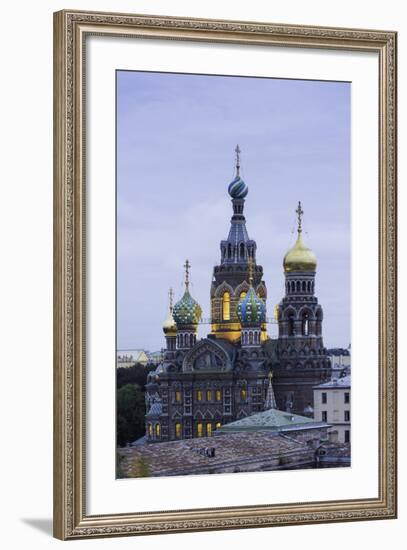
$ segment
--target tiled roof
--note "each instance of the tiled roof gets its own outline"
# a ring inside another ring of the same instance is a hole
[[[329,381],[313,387],[315,388],[313,389],[334,388],[350,388],[351,386],[351,377],[352,376],[348,375],[340,378],[336,378]]]
[[[278,410],[273,408],[241,419],[224,425],[220,430],[220,433],[256,431],[264,430],[285,431],[310,428],[323,427],[327,426],[325,423],[317,422],[314,419]]]

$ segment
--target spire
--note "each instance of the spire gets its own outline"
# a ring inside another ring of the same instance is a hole
[[[236,177],[240,177],[240,156],[241,150],[238,144],[237,144],[235,149],[236,155]]]
[[[301,233],[302,231],[302,216],[304,213],[303,209],[302,211],[301,201],[299,201],[298,204],[296,211],[298,223],[298,230],[297,228],[298,233]]]
[[[228,187],[228,192],[232,199],[243,199],[247,196],[248,192],[248,188],[245,182],[241,179],[240,174],[240,156],[241,150],[239,146],[240,145],[236,145],[235,151],[236,155],[236,162],[235,167],[236,173],[234,178]],[[239,211],[235,213],[243,213]]]
[[[173,308],[173,291],[172,287],[170,287],[168,295],[169,297],[169,309],[172,314]]]
[[[249,281],[249,285],[252,286],[253,282],[254,265],[253,258],[250,256],[248,259],[248,269]]]
[[[188,259],[186,259],[186,261],[184,265],[185,271],[185,285],[186,291],[189,291],[189,271],[191,266]]]
[[[269,383],[266,396],[264,407],[265,410],[270,409],[275,409],[277,408],[273,389],[272,384],[272,379],[273,375],[271,370],[270,369],[269,376]]]

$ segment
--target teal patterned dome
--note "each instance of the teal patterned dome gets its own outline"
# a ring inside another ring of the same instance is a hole
[[[229,195],[234,199],[242,199],[246,197],[248,193],[248,187],[245,182],[241,179],[239,175],[237,175],[229,185],[228,188]]]
[[[250,286],[250,288],[246,295],[239,301],[237,308],[237,314],[242,326],[247,325],[258,325],[266,321],[266,306],[263,300],[257,296],[253,286]]]
[[[200,305],[194,300],[190,294],[187,288],[182,298],[174,305],[173,312],[173,317],[177,325],[177,326],[188,325],[197,325],[201,319],[202,314],[202,310]]]

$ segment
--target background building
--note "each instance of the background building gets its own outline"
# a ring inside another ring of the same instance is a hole
[[[327,350],[329,357],[331,361],[333,377],[335,376],[339,378],[345,375],[349,375],[351,371],[351,347],[349,344],[348,348],[332,348]]]
[[[117,368],[124,367],[129,367],[133,366],[137,363],[146,366],[149,362],[149,358],[147,354],[144,350],[131,350],[127,349],[125,350],[117,350]]]
[[[338,441],[344,443],[350,443],[351,431],[350,405],[351,403],[351,385],[350,374],[341,378],[334,378],[330,381],[314,387],[314,419],[317,421],[327,422],[332,426],[329,431],[338,433]]]

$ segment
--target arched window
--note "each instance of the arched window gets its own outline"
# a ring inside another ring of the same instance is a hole
[[[312,282],[308,281],[308,286],[307,284],[308,288],[308,292],[312,291],[311,290],[311,283]]]
[[[216,390],[215,394],[215,398],[217,402],[221,401],[221,399],[222,395],[221,390]]]
[[[240,246],[240,258],[243,259],[245,258],[245,248],[244,243],[241,243]]]
[[[247,294],[246,291],[242,291],[240,294],[240,299],[243,299],[246,295]]]
[[[208,422],[206,426],[206,433],[208,437],[211,437],[212,435],[212,424]]]
[[[155,433],[157,438],[161,437],[160,436],[160,425],[158,422],[155,426]]]
[[[249,345],[252,344],[253,344],[253,334],[251,331],[249,334]]]
[[[247,390],[245,389],[241,389],[240,392],[240,400],[242,401],[246,401],[247,395]]]
[[[202,392],[203,391],[199,390],[197,392],[197,401],[202,401],[202,396],[203,398]]]
[[[292,314],[291,313],[288,319],[288,335],[290,336],[294,336],[294,315]]]
[[[298,280],[296,283],[296,289],[298,293],[300,290],[300,283]]]
[[[182,348],[184,347],[184,336],[185,335],[181,334],[179,336],[179,347]]]
[[[148,423],[148,437],[151,438],[153,434],[153,430],[152,425],[151,423]]]
[[[232,247],[230,243],[228,245],[228,258],[232,258]]]
[[[176,391],[175,394],[175,401],[177,402],[181,402],[181,393],[180,391]]]
[[[302,291],[305,292],[306,290],[306,283],[304,280],[302,283]]]
[[[198,423],[197,426],[197,435],[198,437],[202,437],[203,435],[203,425],[202,423]]]
[[[230,320],[230,294],[229,292],[225,292],[223,295],[223,320],[227,320],[226,321]]]
[[[182,430],[181,423],[176,423],[175,426],[175,434],[176,438],[181,438],[182,432]]]
[[[216,429],[220,429],[222,425],[221,426],[221,422],[217,422],[216,425]]]
[[[295,283],[293,280],[291,283],[291,291],[294,292],[295,290]]]
[[[211,390],[207,390],[206,393],[206,399],[207,401],[211,401],[212,399],[212,392]]]
[[[309,317],[308,313],[304,313],[302,317],[302,333],[304,336],[308,336],[309,332]]]

